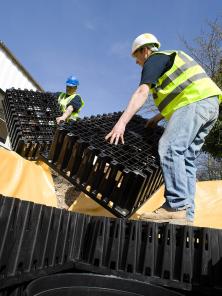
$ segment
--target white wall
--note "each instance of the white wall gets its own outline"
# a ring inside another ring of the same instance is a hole
[[[37,90],[37,88],[29,79],[25,74],[19,67],[7,54],[4,50],[4,49],[0,47],[0,88],[4,91],[6,91],[6,89],[14,87],[15,88],[28,89]]]

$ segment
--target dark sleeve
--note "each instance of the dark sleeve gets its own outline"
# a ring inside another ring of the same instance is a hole
[[[67,106],[68,108],[68,106],[72,106],[74,110],[74,111],[78,111],[80,108],[82,104],[81,99],[82,98],[78,95],[77,94],[74,98],[74,99],[71,100]]]
[[[172,60],[171,56],[164,54],[155,54],[148,58],[148,59],[145,63],[142,71],[140,85],[143,84],[150,84],[153,86],[156,84],[159,78],[160,77],[169,69],[170,69],[173,63],[172,64]]]

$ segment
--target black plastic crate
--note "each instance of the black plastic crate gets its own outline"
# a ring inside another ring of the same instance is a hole
[[[82,214],[72,213],[68,211],[16,199],[1,196],[0,201],[0,235],[1,239],[0,246],[0,289],[22,283],[40,276],[57,272],[67,270],[73,267],[73,262],[77,260],[80,256],[82,242],[87,225],[89,223],[90,217]]]
[[[16,296],[23,295],[24,285],[36,278],[49,274],[79,270],[107,275],[113,275],[147,283],[156,284],[183,291],[190,291],[194,293],[189,295],[221,295],[222,287],[222,230],[214,229],[140,221],[99,217],[92,217],[54,208],[2,196],[0,202],[0,296]]]
[[[159,139],[163,132],[163,128],[157,126],[155,129],[145,128],[146,120],[137,115],[132,118],[126,129],[124,145],[112,145],[105,141],[105,136],[116,122],[122,113],[105,114],[77,120],[73,125],[69,125],[65,124],[57,129],[49,153],[43,153],[40,158],[69,181],[105,208],[118,217],[129,217],[163,184],[163,180],[158,157],[157,147]]]
[[[18,286],[14,286],[3,289],[1,290],[0,288],[0,296],[25,296],[25,291],[26,285],[20,285]]]
[[[119,276],[132,279],[189,291],[195,291],[194,295],[197,293],[209,295],[221,295],[222,289],[222,230],[215,229],[159,223],[140,221],[129,221],[122,219],[115,219],[96,217],[89,222],[84,243],[81,260],[75,264],[76,268],[92,272]]]
[[[11,143],[12,149],[24,157],[32,160],[37,159],[40,151],[47,149],[49,149],[56,127],[55,117],[62,115],[57,101],[51,93],[45,93],[16,89],[8,89],[6,93],[3,104],[7,127]]]

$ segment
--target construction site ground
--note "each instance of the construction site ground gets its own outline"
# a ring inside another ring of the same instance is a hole
[[[78,189],[77,189],[64,178],[62,177],[56,172],[52,170],[51,172],[55,188],[56,198],[57,198],[58,208],[62,208],[67,209],[71,206],[76,199],[81,193]]]

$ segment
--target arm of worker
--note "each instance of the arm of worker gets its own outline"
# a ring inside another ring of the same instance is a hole
[[[146,126],[147,127],[152,127],[152,128],[156,126],[157,125],[159,121],[160,121],[165,117],[160,113],[157,114],[148,120],[147,119]]]
[[[65,121],[66,121],[66,119],[70,116],[74,109],[72,105],[71,105],[69,106],[68,106],[65,112],[64,112],[62,116],[56,118],[57,125],[58,124],[59,124]]]
[[[68,106],[72,106],[73,107],[73,111],[76,112],[78,112],[82,105],[81,97],[78,95],[76,95],[74,99],[71,100],[67,106],[68,108]]]
[[[144,104],[148,96],[149,92],[149,86],[146,84],[141,84],[133,94],[126,109],[117,122],[111,131],[111,132],[106,135],[105,140],[109,140],[110,144],[116,143],[114,144],[117,145],[120,139],[123,145],[124,143],[124,136],[125,128],[127,124],[133,116]]]

